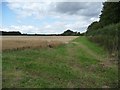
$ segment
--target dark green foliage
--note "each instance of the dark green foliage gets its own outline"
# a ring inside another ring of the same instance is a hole
[[[93,32],[91,32],[87,34],[90,39],[95,42],[96,42],[101,45],[105,47],[106,48],[108,48],[106,49],[110,51],[110,52],[118,50],[118,33],[120,30],[120,23],[116,24],[113,24],[100,29],[98,29]]]
[[[101,28],[101,24],[98,22],[97,21],[93,22],[90,26],[89,24],[88,29],[87,33],[95,30]]]
[[[21,35],[21,32],[17,31],[10,31],[8,32],[4,31],[0,31],[0,35]]]
[[[88,29],[87,33],[91,31],[92,29],[92,31],[97,29],[102,28],[105,26],[112,24],[115,24],[120,22],[120,12],[119,14],[120,10],[120,2],[107,2],[103,3],[104,7],[103,5],[103,10],[101,11],[102,13],[100,16],[100,21],[96,21],[92,23],[92,24],[88,26],[87,31]]]
[[[100,45],[104,46],[106,50],[107,49],[110,53],[115,52],[117,52],[119,49],[119,45],[118,41],[120,30],[120,13],[119,15],[120,9],[120,2],[107,2],[103,3],[104,6],[103,7],[102,14],[100,16],[100,21],[98,22],[94,22],[90,25],[89,26],[87,30],[86,34],[90,39],[91,40],[99,44]]]
[[[100,16],[100,23],[101,23],[103,27],[110,24],[115,23],[116,23],[120,22],[120,12],[119,14],[120,10],[120,2],[106,2],[102,5],[104,5],[102,12],[102,14]]]
[[[60,35],[65,36],[76,36],[81,35],[80,32],[74,32],[70,30],[68,30],[64,32]]]

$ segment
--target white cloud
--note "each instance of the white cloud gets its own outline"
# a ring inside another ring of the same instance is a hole
[[[79,21],[73,23],[61,22],[57,21],[59,22],[49,23],[45,23],[44,25],[37,27],[39,26],[26,25],[22,25],[20,26],[16,25],[12,25],[8,27],[3,27],[2,30],[5,31],[20,31],[22,33],[28,33],[32,34],[36,33],[43,34],[59,34],[64,32],[65,30],[70,29],[74,31],[85,32],[86,28],[89,24],[86,22],[82,22],[82,23]]]
[[[47,14],[49,8],[49,4],[51,3],[48,3],[44,2],[46,3],[39,2],[41,3],[33,2],[9,2],[8,5],[8,7],[12,10],[17,14],[18,14],[19,17],[25,17],[32,16],[32,15],[36,17],[40,17],[45,15],[46,14]]]
[[[84,2],[79,3],[81,2],[50,2],[52,1],[46,2],[37,2],[33,1],[35,2],[8,2],[8,7],[12,10],[17,14],[18,14],[19,17],[25,17],[32,16],[36,18],[40,18],[41,19],[43,17],[47,16],[60,17],[67,14],[67,15],[71,14],[72,15],[87,16],[91,16],[98,15],[100,13],[102,5],[102,3],[98,3]]]
[[[63,9],[58,9],[60,7],[56,6],[58,5],[58,2],[51,2],[51,0],[47,0],[49,1],[47,2],[43,0],[40,2],[37,1],[39,0],[33,0],[35,1],[30,0],[30,2],[29,2],[26,0],[6,0],[10,2],[8,2],[8,7],[16,13],[19,19],[22,18],[30,17],[30,16],[39,20],[46,17],[51,17],[56,19],[59,20],[51,23],[47,22],[42,26],[26,25],[22,25],[22,22],[18,20],[19,23],[21,23],[21,26],[18,26],[14,25],[7,27],[9,28],[4,28],[6,32],[7,31],[21,31],[23,33],[40,33],[44,34],[53,33],[61,33],[65,31],[67,29],[73,29],[71,30],[76,31],[85,32],[86,29],[89,24],[94,21],[99,20],[98,14],[100,14],[100,11],[102,7],[101,3],[96,5],[95,3],[89,3],[85,4],[85,2],[79,3],[77,4],[78,6],[76,12],[78,12],[71,15],[69,12],[74,12],[76,8],[74,8],[76,5],[73,6],[73,4],[66,6],[63,8],[60,6]],[[83,5],[87,5],[83,7],[79,6],[79,5]],[[70,9],[65,9],[68,8],[71,7]],[[61,10],[62,10],[64,11],[62,12]],[[66,3],[65,5],[67,5]],[[73,8],[73,10],[71,9]]]
[[[3,0],[3,1],[7,2],[5,1],[14,2],[66,2],[64,1],[69,2],[104,2],[108,0]],[[115,0],[112,2],[117,1],[118,3],[118,0]]]
[[[5,31],[20,31],[22,33],[29,33],[27,32],[31,33],[35,33],[36,30],[37,32],[38,28],[33,26],[28,25],[30,26],[24,26],[26,25],[18,26],[12,25],[8,27],[3,27],[2,30]],[[33,30],[34,28],[34,32]]]

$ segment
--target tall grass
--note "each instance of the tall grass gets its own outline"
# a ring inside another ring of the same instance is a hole
[[[120,23],[117,24],[112,24],[103,28],[101,28],[97,30],[92,31],[88,33],[87,34],[87,35],[90,40],[95,42],[102,46],[106,49],[111,53],[116,52],[118,52],[119,47],[118,44],[119,46],[118,37],[120,30]]]

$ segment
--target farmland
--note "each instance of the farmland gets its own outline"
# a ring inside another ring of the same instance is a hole
[[[3,88],[17,88],[15,87],[24,88],[76,88],[74,87],[83,88],[114,88],[118,87],[118,67],[116,63],[110,59],[110,58],[107,52],[101,47],[94,43],[90,41],[85,37],[84,36],[78,37],[62,37],[56,36],[50,37],[45,37],[3,37],[2,40],[3,49],[2,58],[2,64],[3,76],[2,80]]]
[[[28,37],[30,36],[4,36],[2,37],[2,41],[3,47],[2,45],[2,50],[11,50],[15,49],[13,50],[19,49],[32,48],[45,47],[52,46],[50,47],[55,46],[53,47],[58,46],[62,44],[70,42],[69,41],[74,39],[78,37],[76,36],[35,36],[37,37],[33,36]]]

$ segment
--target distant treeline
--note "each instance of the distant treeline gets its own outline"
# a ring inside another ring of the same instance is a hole
[[[86,35],[89,39],[104,47],[106,49],[111,53],[113,53],[114,51],[114,53],[119,51],[120,47],[119,49],[120,42],[119,42],[120,26],[120,1],[118,2],[104,2],[103,5],[104,5],[102,10],[101,12],[102,14],[100,16],[100,20],[98,21],[93,22],[92,24],[88,26],[87,30]]]
[[[83,32],[82,34],[79,32],[74,32],[70,30],[67,30],[61,34],[22,34],[21,32],[17,31],[0,31],[0,35],[5,36],[5,35],[8,36],[14,36],[12,35],[17,36],[81,36],[85,34]]]
[[[8,32],[4,31],[0,31],[0,35],[20,35],[22,34],[18,31],[10,31]]]

